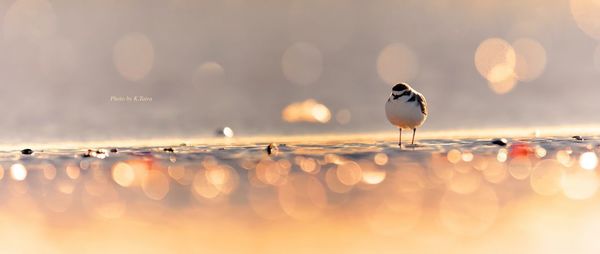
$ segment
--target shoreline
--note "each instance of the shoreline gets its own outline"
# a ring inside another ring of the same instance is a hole
[[[0,144],[0,151],[12,151],[26,148],[35,149],[77,149],[100,148],[141,147],[153,147],[180,146],[184,144],[188,146],[217,145],[234,146],[266,143],[319,143],[352,142],[391,142],[397,140],[397,132],[391,131],[371,132],[343,134],[330,133],[316,134],[290,135],[286,136],[280,135],[265,135],[247,136],[227,138],[223,137],[169,137],[159,138],[125,139],[78,141],[57,141],[10,144]],[[576,135],[585,136],[600,135],[600,126],[594,125],[576,126],[566,127],[562,126],[528,127],[469,129],[418,131],[415,140],[438,139],[474,139],[497,138],[527,138],[550,137],[563,137]],[[413,133],[409,129],[402,133]]]

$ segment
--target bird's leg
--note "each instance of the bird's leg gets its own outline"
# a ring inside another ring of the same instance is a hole
[[[412,143],[410,144],[414,145],[414,140],[416,132],[416,128],[413,128],[413,130]]]
[[[401,140],[402,132],[402,128],[399,128],[399,139],[398,144],[400,148],[401,146]]]

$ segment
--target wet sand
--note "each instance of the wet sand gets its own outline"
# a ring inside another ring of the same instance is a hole
[[[580,140],[567,136],[536,136],[507,138],[507,146],[493,144],[490,138],[427,138],[418,140],[418,145],[399,148],[391,137],[361,137],[348,141],[332,138],[280,139],[270,156],[264,149],[270,144],[229,141],[207,145],[119,147],[116,153],[109,150],[113,147],[89,148],[34,149],[33,155],[24,155],[17,151],[0,152],[1,177],[0,184],[0,251],[34,253],[132,253],[408,253],[487,253],[491,252],[544,253],[597,253],[600,249],[600,242],[595,239],[600,231],[600,204],[597,192],[600,183],[597,172],[600,136],[589,135]]]

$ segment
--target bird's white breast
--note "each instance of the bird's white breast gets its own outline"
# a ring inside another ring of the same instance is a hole
[[[406,96],[394,100],[391,98],[386,102],[385,109],[387,118],[389,122],[396,126],[400,128],[409,129],[415,128],[421,126],[425,120],[427,115],[421,112],[421,108],[418,102],[414,101],[410,102],[407,101],[410,96]]]

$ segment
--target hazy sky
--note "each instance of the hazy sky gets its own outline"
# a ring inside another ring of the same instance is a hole
[[[0,82],[1,107],[0,138],[6,141],[35,141],[53,139],[82,139],[211,135],[218,126],[231,126],[238,135],[384,131],[392,129],[385,117],[383,105],[390,91],[390,80],[407,81],[428,98],[430,115],[423,130],[598,123],[597,97],[600,93],[600,55],[597,51],[598,41],[580,28],[573,17],[569,0],[487,0],[383,1],[301,0],[295,1],[267,0],[17,0],[2,0],[0,4]],[[533,40],[543,47],[545,60],[540,76],[528,82],[520,82],[506,94],[496,94],[475,67],[474,58],[476,49],[485,40],[494,36],[512,44],[520,38]],[[326,124],[283,122],[281,115],[286,104],[314,99],[328,107],[333,116]],[[336,120],[336,114],[342,110],[350,112],[351,120],[343,125]],[[152,101],[123,101],[128,97],[142,96]],[[571,0],[575,2],[588,2],[592,0]]]

